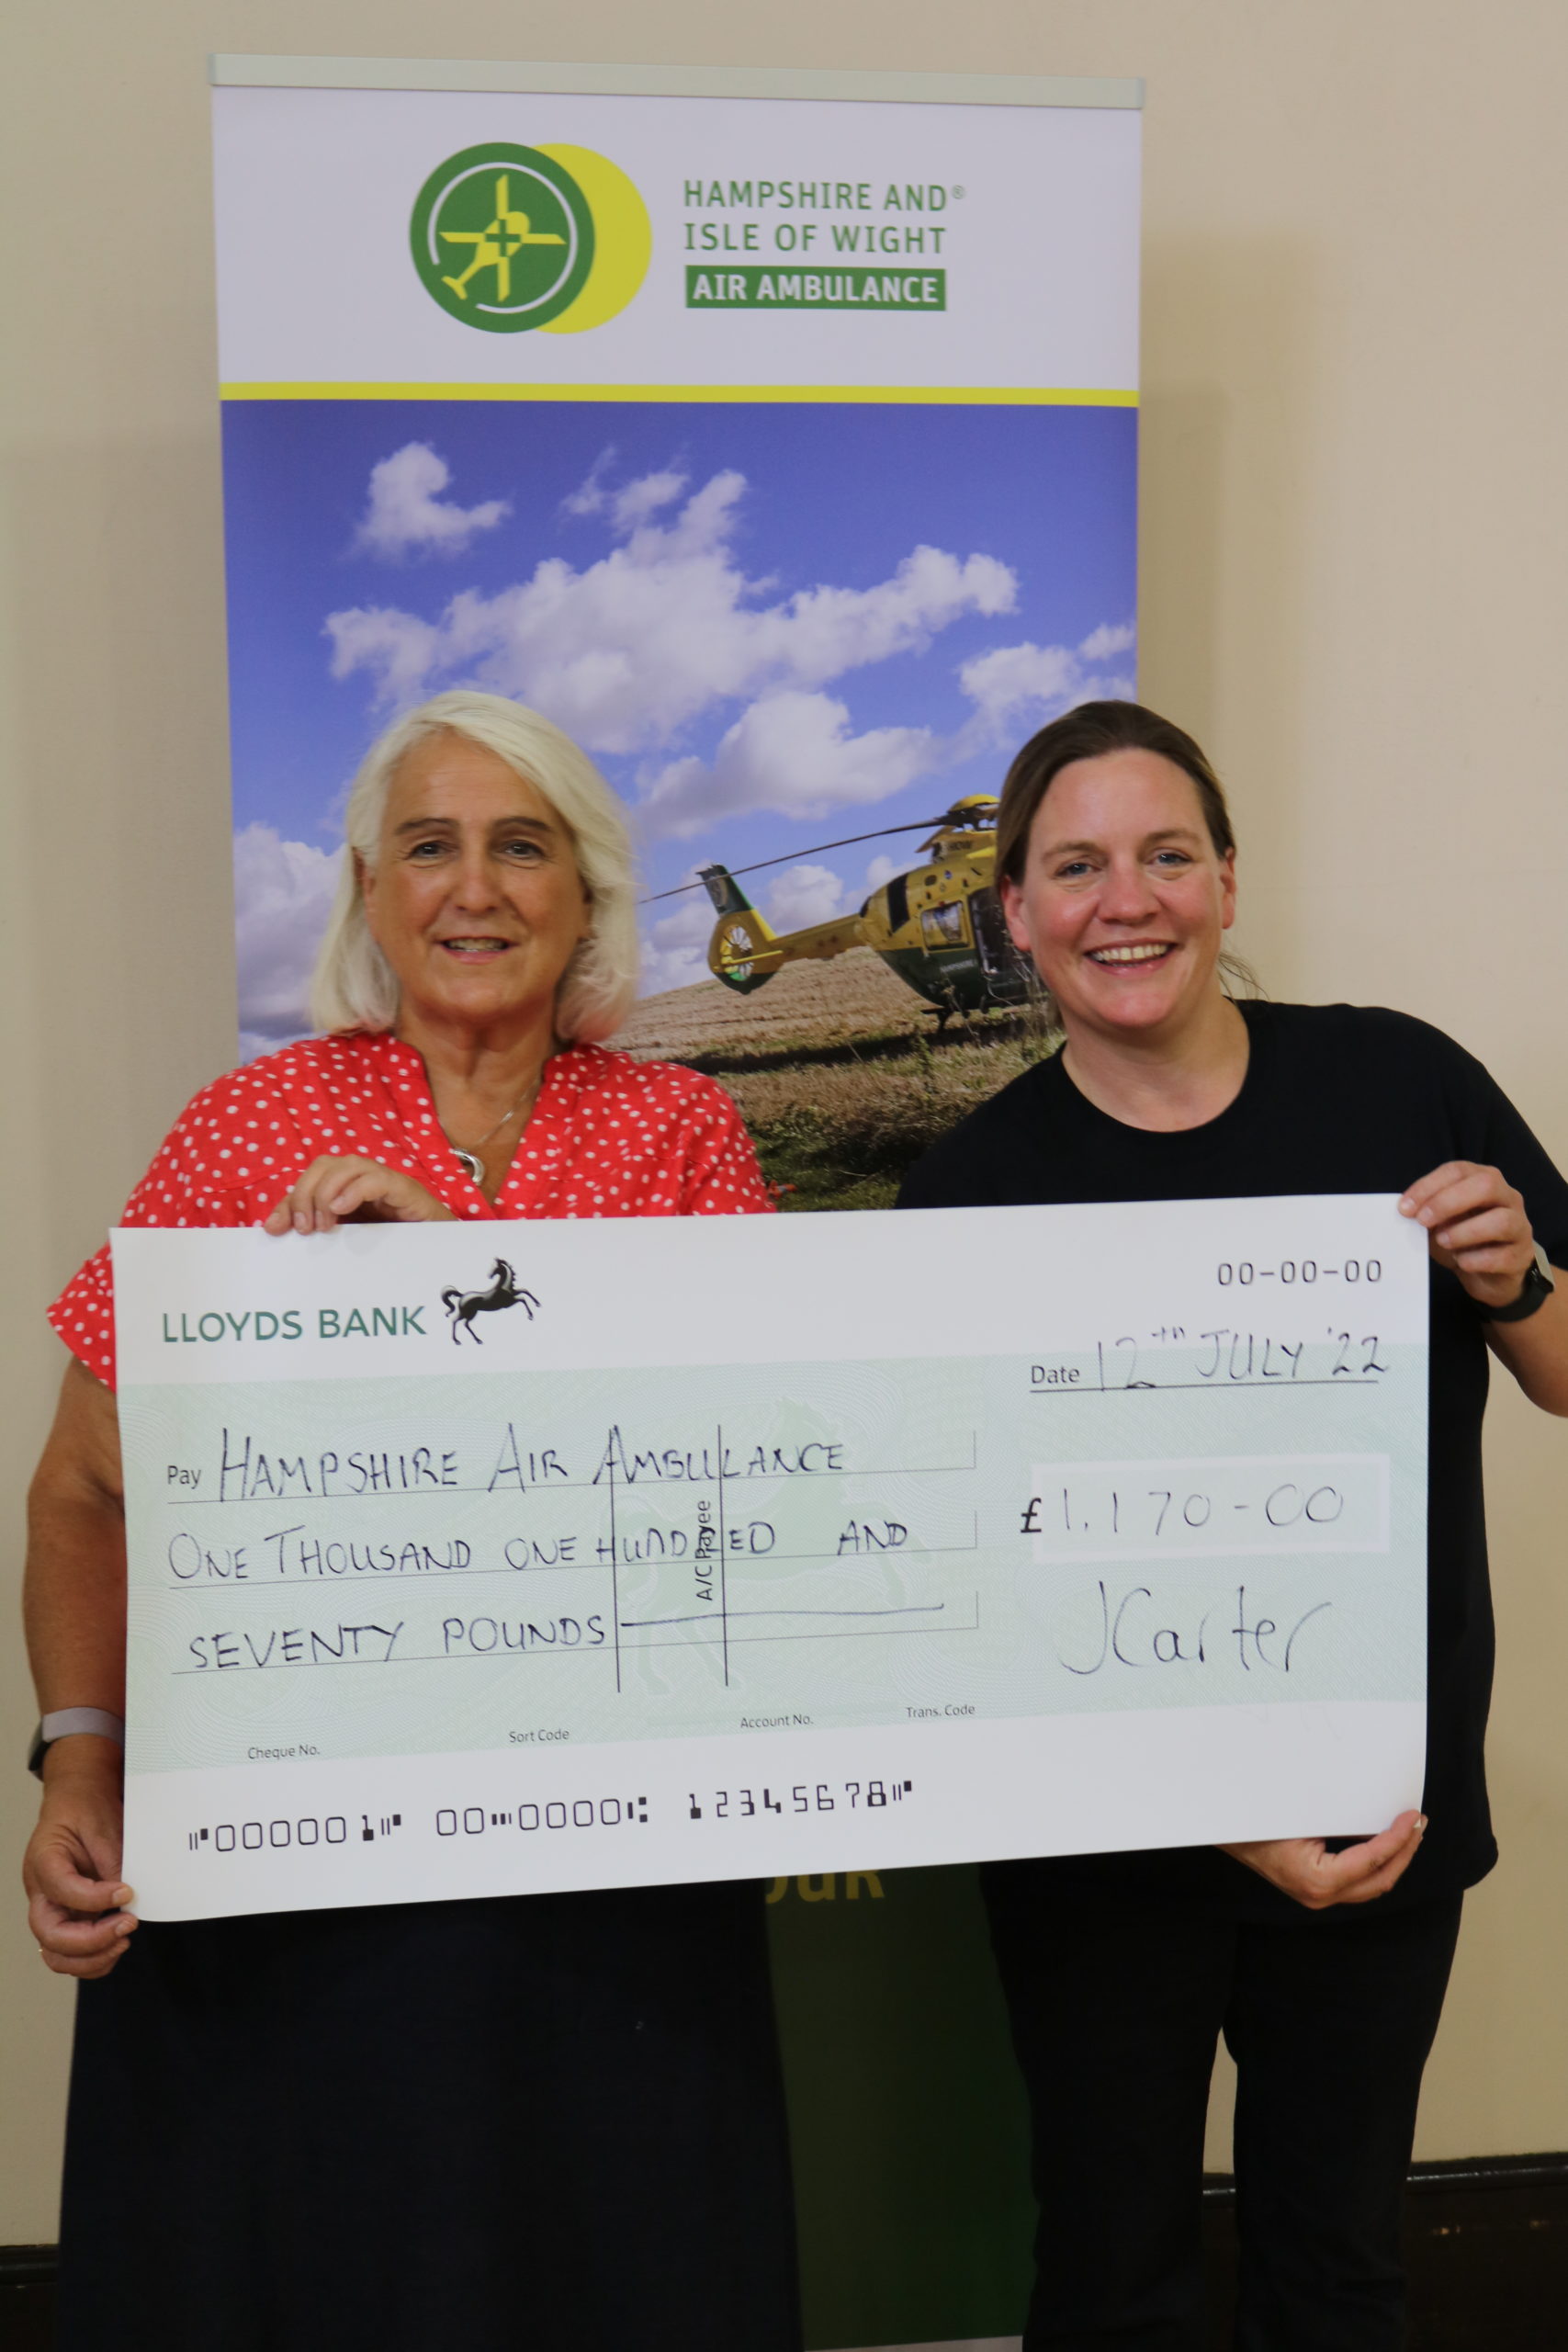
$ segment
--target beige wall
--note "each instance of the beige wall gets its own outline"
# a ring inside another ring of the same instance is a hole
[[[205,52],[215,50],[490,56],[1117,74],[1148,77],[1143,691],[1207,741],[1235,786],[1245,851],[1243,940],[1276,995],[1389,1002],[1436,1019],[1484,1057],[1568,1165],[1561,879],[1568,866],[1561,649],[1567,333],[1561,293],[1568,153],[1560,132],[1568,11],[1549,0],[966,0],[962,9],[896,0],[724,1],[446,1],[440,14],[405,0],[10,1],[0,84],[7,190],[3,336],[10,357],[4,650],[0,1057],[6,1113],[5,1577],[16,1575],[23,1481],[44,1430],[61,1360],[39,1311],[106,1226],[180,1102],[233,1051]],[[1559,1995],[1568,1916],[1568,1740],[1558,1684],[1568,1624],[1561,1557],[1565,1434],[1505,1397],[1492,1426],[1495,1550],[1503,1645],[1492,1758],[1505,1866],[1474,1900],[1426,2104],[1422,2154],[1568,2147],[1568,2011]],[[6,2035],[0,2242],[51,2237],[68,1991],[41,1970],[15,1905],[0,1909],[0,2028]],[[4,1848],[20,1849],[29,1788],[13,1759],[30,1715],[17,1651],[5,1645]]]

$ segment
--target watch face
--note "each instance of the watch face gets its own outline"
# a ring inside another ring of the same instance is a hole
[[[1526,1270],[1517,1297],[1506,1306],[1491,1310],[1484,1319],[1498,1322],[1510,1322],[1523,1319],[1539,1309],[1553,1293],[1555,1285],[1549,1272],[1544,1272],[1540,1262],[1532,1262]]]

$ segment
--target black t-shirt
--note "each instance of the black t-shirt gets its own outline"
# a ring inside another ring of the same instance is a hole
[[[1495,1165],[1522,1193],[1536,1236],[1555,1265],[1568,1267],[1568,1184],[1483,1066],[1438,1030],[1391,1010],[1245,1003],[1250,1057],[1241,1091],[1216,1119],[1177,1133],[1135,1129],[1103,1114],[1076,1089],[1058,1057],[1035,1065],[960,1124],[910,1170],[900,1193],[900,1207],[976,1206],[1400,1191],[1450,1159]],[[1383,1906],[1455,1892],[1480,1880],[1496,1860],[1483,1764],[1495,1651],[1482,1481],[1482,1423],[1489,1380],[1483,1321],[1455,1276],[1433,1265],[1431,1278],[1428,1530],[1428,1721],[1424,1847]],[[1164,1854],[1075,1859],[1052,1866],[1067,1874],[1225,1895],[1249,1914],[1310,1916],[1218,1851],[1200,1848]]]

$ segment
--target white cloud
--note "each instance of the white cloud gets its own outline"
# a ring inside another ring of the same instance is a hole
[[[649,832],[686,838],[722,815],[766,809],[795,817],[819,819],[834,808],[881,802],[942,761],[945,747],[929,728],[887,727],[853,734],[846,705],[823,694],[785,690],[752,704],[721,739],[711,766],[692,756],[673,762],[647,782],[638,810]]]
[[[510,511],[507,503],[493,499],[466,509],[440,497],[451,481],[450,466],[427,444],[414,441],[377,464],[371,471],[368,503],[355,540],[356,549],[389,558],[413,553],[456,554],[465,549],[475,537],[499,524]]]
[[[844,884],[831,870],[821,865],[803,864],[790,868],[769,886],[767,913],[769,921],[778,932],[799,930],[827,922],[844,910]]]
[[[604,489],[604,477],[613,464],[616,454],[615,445],[609,445],[601,453],[582,482],[561,501],[561,512],[575,516],[585,516],[600,513],[607,504],[610,493]]]
[[[611,502],[612,525],[619,535],[630,534],[680,497],[688,486],[688,476],[676,470],[663,470],[645,476],[625,487]]]
[[[1036,704],[1066,707],[1082,675],[1076,655],[1067,647],[1026,644],[993,649],[964,664],[959,673],[962,689],[976,703],[978,716],[991,729],[1002,732],[1020,711]]]
[[[923,647],[964,614],[1000,615],[1016,605],[1016,576],[995,558],[917,547],[887,579],[862,590],[818,584],[766,605],[770,581],[747,577],[731,547],[746,482],[737,471],[719,472],[671,512],[686,485],[672,470],[649,475],[612,494],[596,469],[574,496],[580,512],[607,508],[623,542],[581,571],[558,557],[541,561],[530,578],[489,597],[471,590],[454,597],[436,624],[387,607],[339,611],[327,618],[336,677],[368,673],[379,701],[396,707],[458,680],[514,695],[545,712],[587,747],[600,752],[647,752],[666,745],[717,703],[819,688],[852,670]],[[833,803],[827,791],[814,797],[818,808]]]
[[[1135,640],[1131,627],[1101,625],[1074,648],[1025,643],[992,649],[961,665],[958,681],[976,708],[965,733],[971,749],[1033,729],[1086,700],[1131,698],[1134,689],[1132,676],[1101,672],[1095,666],[1130,650]]]
[[[434,662],[439,642],[437,629],[412,615],[389,607],[363,607],[330,616],[325,630],[334,643],[331,674],[339,679],[362,667],[379,673],[378,701],[400,707],[419,701]]]
[[[250,1050],[262,1050],[310,1030],[308,997],[310,972],[335,892],[341,854],[285,839],[271,826],[254,822],[235,835],[236,934],[241,1024]]]
[[[716,918],[705,888],[691,889],[672,911],[645,925],[642,939],[640,992],[648,996],[709,978],[705,950]],[[682,880],[691,882],[696,879],[696,867],[688,868]]]
[[[898,861],[886,854],[878,854],[868,864],[865,878],[865,892],[868,897],[895,876],[901,870]]]

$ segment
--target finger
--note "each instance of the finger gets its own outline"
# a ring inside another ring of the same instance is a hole
[[[96,1879],[86,1876],[65,1852],[46,1846],[33,1856],[32,1871],[37,1898],[56,1904],[62,1910],[84,1913],[99,1913],[117,1910],[134,1900],[133,1890],[118,1877]]]
[[[126,1947],[122,1941],[110,1951],[83,1959],[72,1959],[39,1946],[39,1957],[51,1973],[79,1981],[91,1981],[107,1976],[118,1962]]]
[[[336,1220],[346,1219],[366,1205],[394,1202],[402,1189],[402,1182],[392,1171],[372,1167],[362,1170],[323,1195],[321,1204]]]
[[[1531,1229],[1520,1210],[1503,1206],[1484,1208],[1447,1220],[1432,1229],[1431,1238],[1441,1247],[1456,1252],[1484,1247],[1495,1247],[1529,1255],[1532,1245]]]
[[[1533,1261],[1533,1250],[1525,1248],[1515,1239],[1505,1243],[1475,1247],[1458,1245],[1440,1253],[1464,1274],[1474,1275],[1508,1276],[1517,1284]]]
[[[331,1227],[333,1221],[323,1223],[318,1216],[321,1197],[338,1186],[345,1171],[365,1164],[348,1156],[330,1155],[318,1158],[297,1176],[292,1185],[267,1220],[268,1229],[280,1233],[291,1230],[302,1234]]]
[[[1417,1206],[1416,1220],[1430,1230],[1435,1230],[1469,1216],[1493,1210],[1522,1208],[1522,1199],[1495,1170],[1478,1170],[1439,1188]]]
[[[1325,1854],[1319,1874],[1324,1886],[1333,1889],[1336,1899],[1348,1899],[1350,1890],[1377,1877],[1383,1870],[1396,1863],[1401,1871],[1418,1849],[1426,1827],[1425,1817],[1411,1812],[1400,1816],[1388,1830],[1336,1854]]]
[[[1477,1164],[1457,1160],[1445,1163],[1418,1179],[1406,1189],[1398,1204],[1400,1213],[1413,1217],[1444,1187],[1468,1175]]]
[[[1414,1859],[1420,1841],[1416,1840],[1408,1848],[1392,1859],[1371,1877],[1343,1895],[1340,1899],[1348,1904],[1371,1902],[1388,1893],[1400,1880]]]
[[[137,1927],[136,1917],[126,1911],[101,1917],[84,1917],[41,1897],[35,1897],[28,1908],[28,1925],[42,1949],[68,1958],[84,1958],[118,1949]]]

